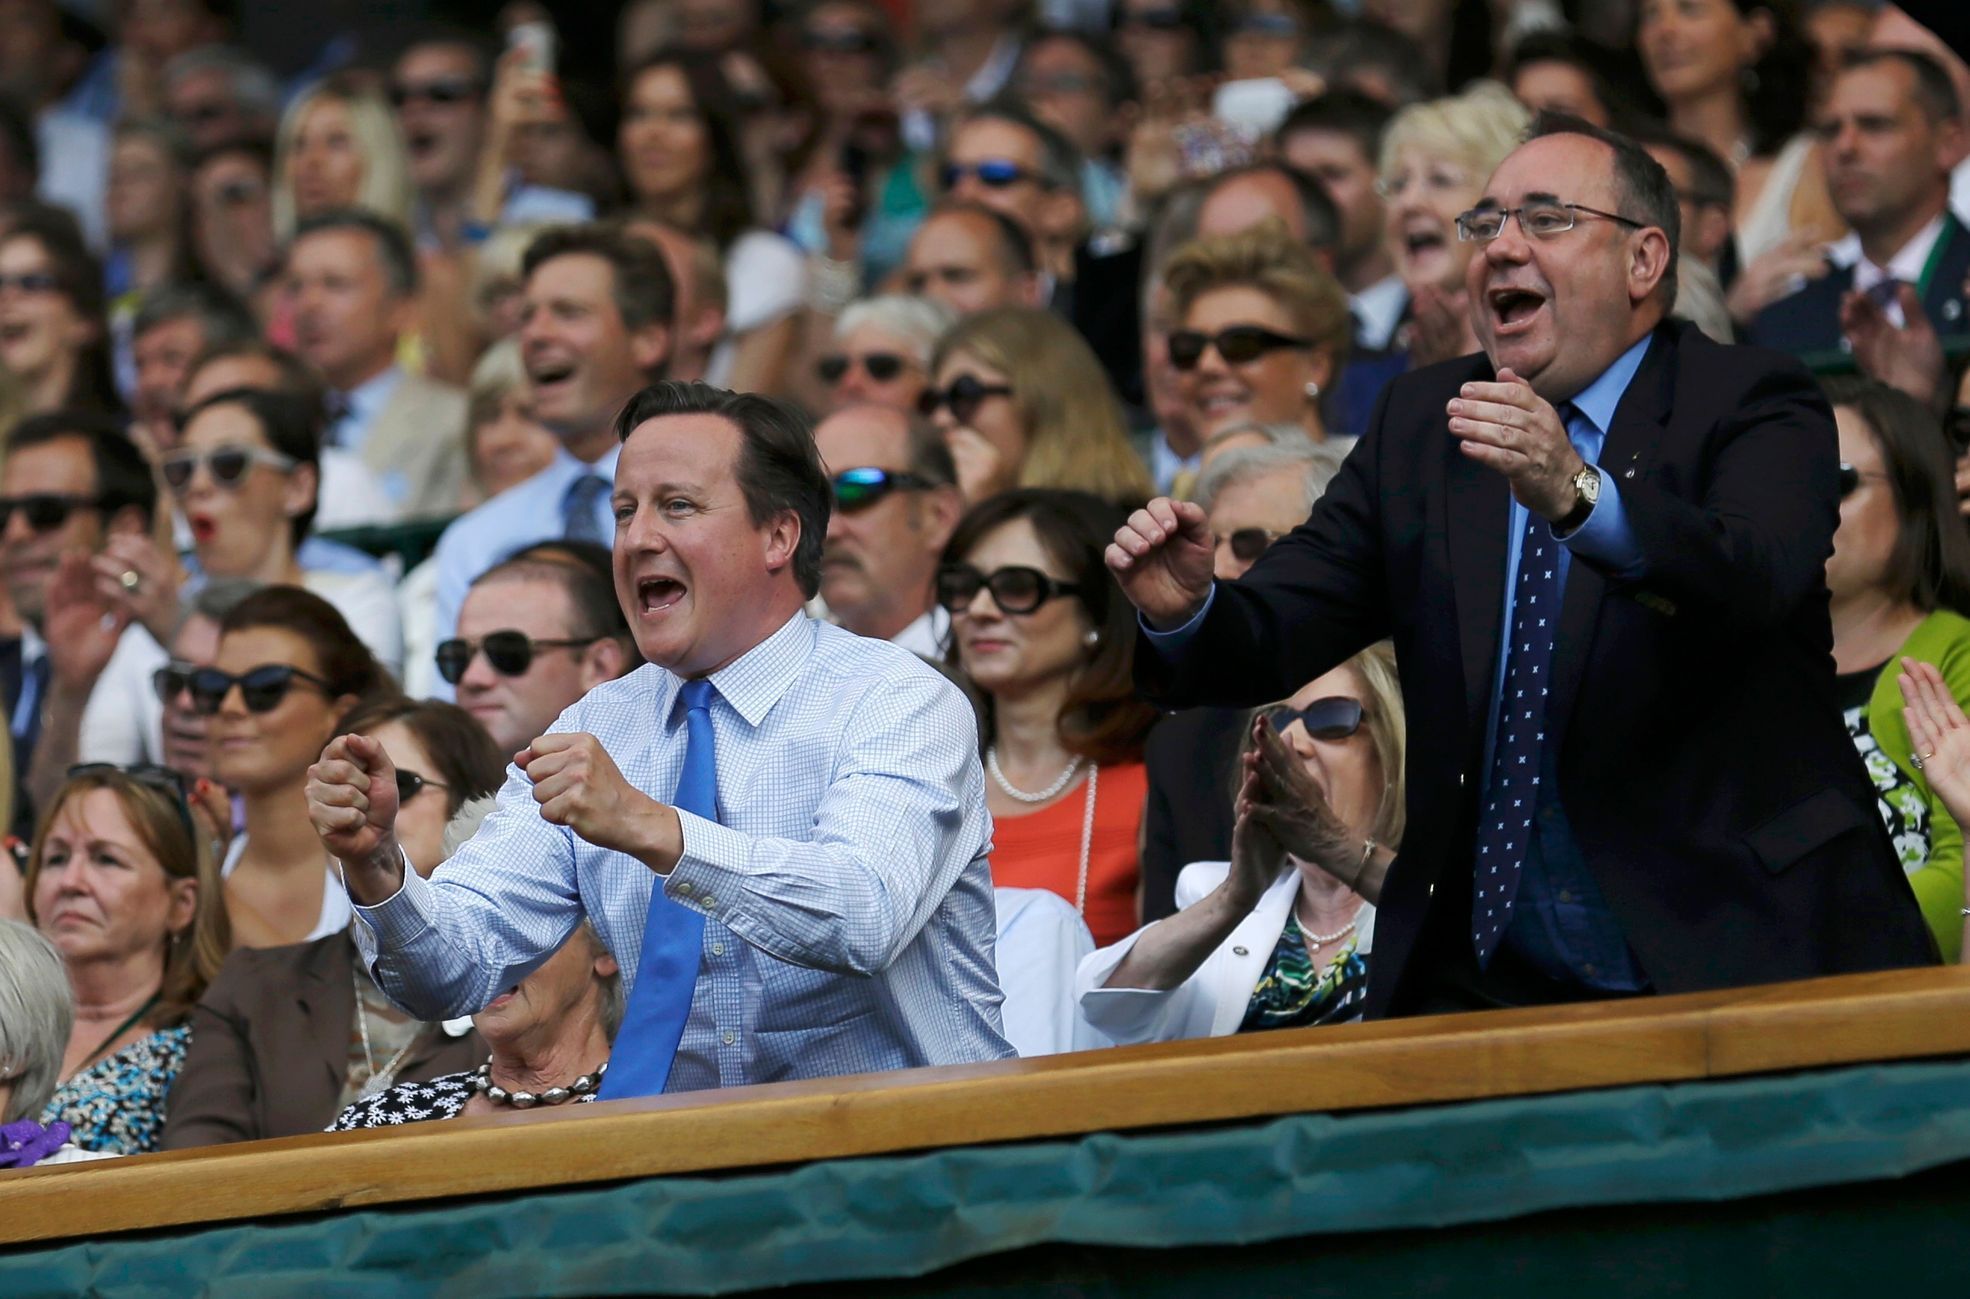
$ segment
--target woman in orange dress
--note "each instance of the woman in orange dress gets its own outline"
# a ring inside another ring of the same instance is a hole
[[[994,819],[992,870],[995,886],[1051,889],[1076,907],[1099,945],[1114,942],[1138,926],[1138,835],[1147,784],[1141,744],[1156,714],[1135,697],[1131,679],[1134,615],[1101,562],[1104,547],[1124,518],[1124,510],[1085,492],[1035,488],[1012,491],[983,501],[965,516],[947,548],[938,579],[938,599],[952,615],[951,660],[979,691],[987,802]]]

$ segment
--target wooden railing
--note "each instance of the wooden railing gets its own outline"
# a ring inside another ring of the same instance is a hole
[[[980,1065],[859,1076],[421,1124],[372,1132],[311,1136],[0,1175],[0,1244],[500,1193],[671,1174],[797,1163],[820,1159],[1311,1112],[1414,1105],[1970,1053],[1970,969],[1939,968],[1837,978],[1714,993],[1301,1030]]]

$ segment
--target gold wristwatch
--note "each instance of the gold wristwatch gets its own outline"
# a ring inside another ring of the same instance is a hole
[[[1552,525],[1555,534],[1570,534],[1584,524],[1591,514],[1600,494],[1601,481],[1598,469],[1593,464],[1586,464],[1571,480],[1576,496],[1576,501],[1572,509]]]

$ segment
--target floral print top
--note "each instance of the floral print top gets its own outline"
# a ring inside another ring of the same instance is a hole
[[[166,1098],[184,1063],[191,1036],[189,1024],[152,1033],[87,1068],[60,1086],[39,1118],[44,1125],[59,1120],[70,1124],[73,1142],[83,1150],[111,1154],[137,1154],[158,1150],[164,1120]]]
[[[1290,915],[1254,991],[1239,1032],[1329,1024],[1359,1019],[1367,986],[1367,962],[1358,950],[1359,934],[1354,932],[1320,970],[1315,968],[1296,916]]]
[[[1847,729],[1856,746],[1875,792],[1877,809],[1889,833],[1896,854],[1906,873],[1913,874],[1927,863],[1931,849],[1930,811],[1921,788],[1883,751],[1867,725],[1866,706],[1882,668],[1836,676],[1836,691]]]

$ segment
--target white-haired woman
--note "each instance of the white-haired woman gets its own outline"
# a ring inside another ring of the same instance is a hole
[[[1075,989],[1086,1021],[1118,1044],[1173,1040],[1341,1022],[1359,1017],[1366,990],[1374,911],[1371,901],[1403,832],[1404,718],[1392,647],[1383,641],[1304,687],[1283,704],[1258,711],[1254,731],[1256,757],[1247,757],[1230,862],[1193,862],[1179,875],[1175,897],[1180,910],[1081,960]],[[1261,782],[1273,792],[1254,795]]]
[[[850,303],[834,324],[830,348],[816,361],[816,375],[825,392],[825,409],[828,414],[851,405],[874,404],[914,414],[929,379],[929,363],[938,340],[955,320],[948,308],[924,298],[891,293]]]
[[[60,1119],[43,1126],[36,1118],[54,1096],[65,1051],[73,1031],[74,1016],[72,996],[62,957],[48,938],[22,922],[0,919],[0,1170],[107,1157],[82,1151],[70,1140],[71,1126]]]

